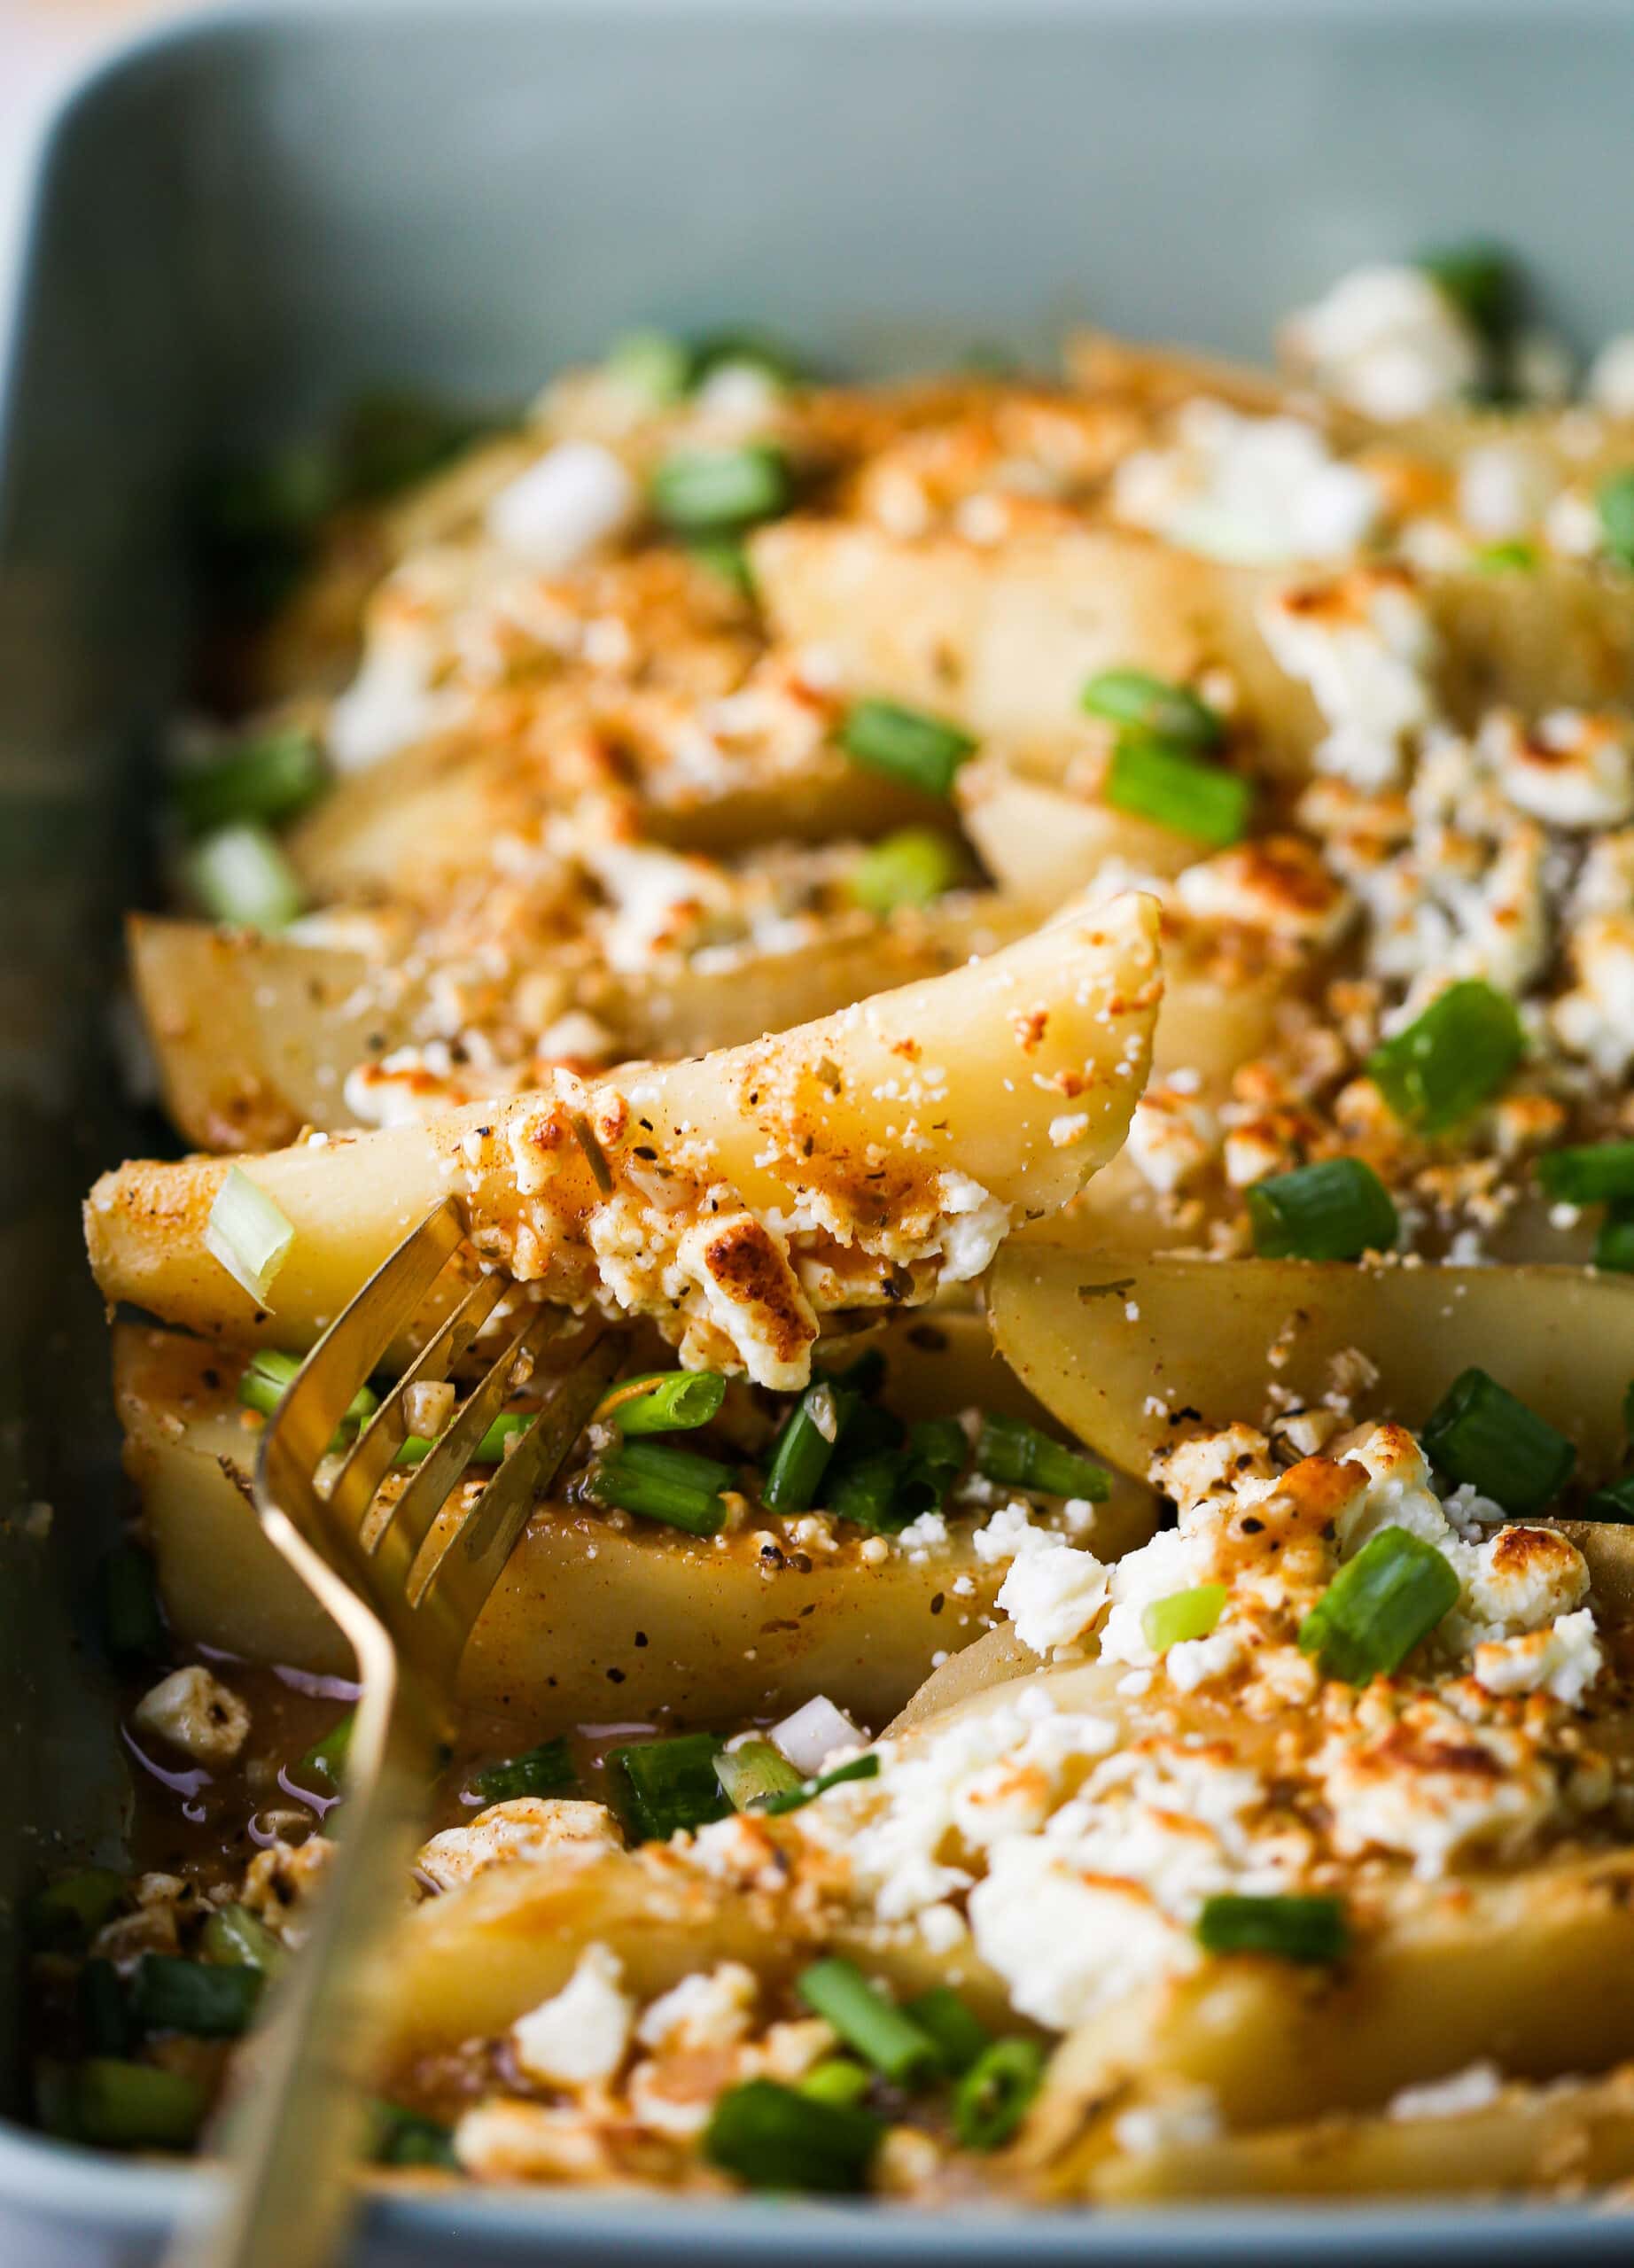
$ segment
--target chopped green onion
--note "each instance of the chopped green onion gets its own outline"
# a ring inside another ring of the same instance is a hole
[[[735,1747],[720,1751],[712,1760],[718,1783],[735,1812],[769,1806],[772,1799],[790,1795],[801,1796],[804,1785],[801,1775],[772,1743],[763,1739],[751,1739]]]
[[[649,328],[628,334],[614,341],[602,366],[608,376],[629,392],[637,394],[654,408],[672,406],[685,395],[691,379],[693,356],[684,342],[672,335]]]
[[[379,2098],[370,2103],[366,2155],[370,2163],[457,2171],[460,2163],[455,2152],[451,2130],[445,2124]]]
[[[759,331],[728,330],[707,335],[695,342],[690,349],[689,389],[696,392],[720,369],[733,367],[751,369],[781,390],[798,383],[801,371],[794,357],[776,341]]]
[[[1592,1263],[1598,1268],[1609,1272],[1634,1273],[1634,1203],[1625,1200],[1611,1207],[1597,1234]]]
[[[1634,1141],[1620,1141],[1562,1148],[1540,1157],[1537,1163],[1537,1177],[1546,1194],[1554,1201],[1581,1206],[1634,1198]]]
[[[1436,1135],[1472,1114],[1503,1085],[1524,1052],[1524,1036],[1513,1002],[1482,980],[1467,980],[1447,987],[1412,1024],[1378,1045],[1364,1067],[1396,1116],[1424,1135]]]
[[[873,2085],[873,2074],[861,2064],[845,2057],[830,2057],[814,2066],[798,2083],[798,2092],[811,2101],[846,2107],[860,2102]]]
[[[698,1733],[628,1745],[611,1751],[606,1761],[615,1786],[624,1798],[619,1806],[634,1839],[667,1841],[675,1832],[693,1829],[728,1815],[731,1808],[715,1775],[715,1759],[724,1744],[713,1734]]]
[[[1390,1674],[1457,1603],[1459,1581],[1445,1555],[1406,1529],[1394,1525],[1379,1532],[1344,1565],[1299,1627],[1298,1643],[1303,1652],[1315,1656],[1324,1674],[1359,1687],[1381,1674]]]
[[[92,2055],[123,2057],[136,2043],[136,2029],[124,1984],[115,1963],[105,1959],[92,1959],[84,1964],[78,1977],[77,1994],[80,2038],[84,2053]]]
[[[1242,839],[1254,797],[1250,781],[1217,765],[1203,763],[1154,737],[1126,733],[1117,743],[1102,789],[1106,804],[1202,843],[1222,849]]]
[[[302,727],[286,727],[251,738],[230,751],[175,774],[170,795],[185,827],[193,835],[204,835],[243,822],[273,825],[292,819],[323,792],[328,777],[322,750],[315,737]]]
[[[878,1346],[868,1346],[849,1363],[838,1369],[824,1369],[820,1375],[836,1388],[844,1388],[865,1399],[876,1394],[884,1383],[887,1373],[887,1363]]]
[[[927,1512],[939,1511],[969,1457],[969,1447],[962,1427],[955,1418],[921,1420],[910,1428],[905,1466],[898,1484],[898,1506],[910,1521]]]
[[[1634,1525],[1634,1474],[1630,1474],[1591,1494],[1582,1507],[1581,1517],[1586,1519],[1615,1525]]]
[[[1081,705],[1089,713],[1162,742],[1177,750],[1209,749],[1218,745],[1224,733],[1221,720],[1215,710],[1187,687],[1134,667],[1106,669],[1089,679],[1080,696]]]
[[[1176,1644],[1204,1638],[1216,1629],[1229,1595],[1224,1583],[1208,1583],[1183,1590],[1150,1603],[1142,1612],[1142,1629],[1148,1645],[1160,1656]]]
[[[537,1413],[502,1412],[492,1422],[471,1453],[471,1463],[481,1466],[502,1463],[508,1441],[530,1430],[536,1421]],[[397,1465],[415,1464],[424,1461],[434,1444],[424,1437],[409,1433],[400,1446],[393,1460]]]
[[[1063,1446],[1022,1420],[990,1414],[984,1416],[976,1450],[976,1469],[982,1476],[1006,1485],[1097,1503],[1105,1501],[1110,1490],[1109,1472],[1084,1455]]]
[[[993,2042],[961,2078],[955,2092],[953,2105],[955,2131],[961,2142],[968,2148],[988,2151],[1000,2148],[1014,2136],[1039,2091],[1044,2074],[1047,2051],[1033,2039],[1014,2036]]]
[[[469,1792],[487,1805],[528,1797],[554,1798],[572,1797],[581,1792],[580,1777],[566,1739],[557,1736],[509,1759],[498,1762],[476,1774],[469,1783]]]
[[[98,1571],[97,1602],[104,1645],[113,1663],[123,1670],[164,1662],[170,1653],[170,1643],[159,1592],[155,1565],[148,1551],[132,1539],[115,1546],[104,1558]]]
[[[858,905],[882,917],[904,907],[927,905],[955,886],[964,874],[964,863],[956,846],[947,837],[928,827],[906,827],[883,838],[862,854],[848,878],[848,889]]]
[[[869,2166],[885,2131],[884,2123],[862,2108],[821,2101],[768,2079],[755,2079],[725,2091],[718,2100],[704,2140],[704,2154],[712,2163],[756,2189],[851,2195],[865,2187]]]
[[[276,1202],[237,1165],[230,1165],[218,1189],[205,1229],[203,1240],[206,1250],[260,1308],[266,1308],[269,1291],[294,1239],[294,1227]]]
[[[172,2031],[204,2038],[234,2038],[247,2029],[266,1981],[261,1970],[246,1965],[214,1966],[167,1955],[147,1953],[137,1963],[130,1983],[130,2004],[133,2021],[142,2033]]]
[[[1376,1172],[1362,1160],[1339,1156],[1265,1178],[1248,1189],[1247,1200],[1257,1254],[1264,1257],[1332,1262],[1354,1260],[1368,1250],[1388,1251],[1395,1247],[1400,1231],[1397,1208]]]
[[[319,1790],[338,1791],[343,1781],[355,1713],[348,1711],[330,1731],[303,1754],[293,1775],[299,1787],[315,1784]]]
[[[720,1491],[733,1479],[732,1468],[712,1459],[657,1443],[639,1441],[626,1443],[593,1465],[584,1486],[592,1501],[666,1523],[699,1537],[717,1534],[727,1516]]]
[[[220,921],[269,932],[284,928],[302,913],[306,900],[300,881],[272,835],[263,826],[245,822],[224,827],[203,837],[186,861],[189,887],[206,912]]]
[[[47,1950],[67,1952],[82,1951],[125,1902],[128,1886],[124,1876],[108,1868],[86,1868],[65,1874],[35,1892],[27,1904],[27,1919],[28,1935],[32,1943]]]
[[[1608,476],[1598,488],[1596,503],[1606,550],[1623,566],[1634,566],[1634,468],[1625,468]]]
[[[276,1349],[266,1348],[256,1351],[241,1375],[236,1394],[239,1402],[269,1418],[275,1415],[300,1366],[302,1357]],[[362,1426],[377,1410],[379,1399],[368,1385],[361,1386],[343,1416],[340,1427],[331,1449],[344,1446],[346,1428]]]
[[[1539,1511],[1560,1493],[1571,1475],[1576,1456],[1571,1441],[1480,1369],[1472,1367],[1459,1374],[1422,1428],[1421,1446],[1434,1465],[1454,1482],[1470,1485],[1514,1517]]]
[[[1482,241],[1423,252],[1415,262],[1490,350],[1500,350],[1507,346],[1521,318],[1522,298],[1520,273],[1513,256],[1501,247]]]
[[[1479,572],[1496,573],[1533,571],[1540,564],[1540,556],[1536,545],[1521,540],[1511,540],[1486,544],[1477,548],[1471,556],[1471,563]]]
[[[899,1491],[908,1469],[906,1452],[889,1449],[848,1460],[836,1471],[825,1493],[825,1509],[832,1515],[884,1535],[896,1534],[908,1524],[910,1515],[899,1505]]]
[[[594,1413],[595,1419],[613,1422],[626,1436],[696,1429],[711,1422],[719,1412],[726,1393],[726,1378],[715,1372],[681,1371],[623,1380],[604,1396]]]
[[[184,2148],[194,2140],[203,2123],[208,2100],[206,2085],[195,2077],[161,2067],[107,2057],[93,2057],[80,2066],[74,2080],[73,2120],[81,2138],[99,2147],[113,2148]]]
[[[990,2034],[957,1992],[948,1986],[937,1986],[906,2003],[903,2010],[934,2042],[943,2070],[958,2077],[971,2069],[990,2044]]]
[[[1316,1895],[1246,1895],[1221,1893],[1204,1899],[1195,1931],[1198,1941],[1211,1954],[1263,1953],[1297,1962],[1330,1963],[1342,1960],[1350,1948],[1350,1929],[1343,1902],[1336,1897]]]
[[[910,2085],[934,2074],[939,2061],[935,2040],[878,1989],[849,1960],[835,1957],[812,1963],[797,1979],[796,1990],[807,2007],[828,2021],[841,2039],[894,2085]]]
[[[745,601],[752,601],[756,594],[752,563],[743,543],[729,538],[696,540],[687,546],[688,556]]]
[[[884,700],[869,698],[858,701],[848,709],[837,733],[838,742],[852,759],[927,795],[942,798],[949,796],[956,773],[976,749],[977,742],[959,726],[936,715]]]
[[[206,1924],[200,1942],[204,1953],[211,1961],[225,1966],[239,1965],[256,1969],[271,1977],[280,1970],[287,1957],[285,1946],[257,1915],[242,1904],[231,1903],[214,1910]]]
[[[877,1754],[871,1751],[804,1783],[793,1790],[772,1794],[753,1806],[766,1816],[782,1816],[801,1807],[831,1788],[848,1783],[877,1777],[881,1766]]]
[[[678,449],[664,459],[652,477],[650,493],[655,514],[669,530],[684,536],[712,534],[746,527],[784,513],[791,501],[792,487],[788,460],[780,447],[760,441],[736,447]]]
[[[818,1379],[805,1389],[779,1435],[761,1491],[762,1501],[768,1509],[787,1514],[811,1509],[837,1444],[857,1404],[854,1392],[829,1379]]]

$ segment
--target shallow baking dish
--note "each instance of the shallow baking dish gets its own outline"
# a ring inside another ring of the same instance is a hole
[[[140,886],[142,752],[180,684],[190,626],[179,509],[190,469],[226,445],[290,434],[369,381],[405,377],[503,400],[637,318],[695,325],[752,316],[839,366],[881,367],[1006,336],[1038,345],[1080,313],[1126,330],[1255,351],[1277,313],[1358,258],[1474,232],[1501,234],[1546,283],[1551,318],[1592,338],[1627,323],[1610,221],[1634,192],[1634,19],[1622,4],[1397,6],[1380,0],[1200,5],[1018,0],[849,5],[843,0],[449,0],[440,8],[386,0],[344,10],[284,4],[202,19],[119,54],[69,97],[44,152],[0,430],[0,2105],[19,2105],[18,1898],[59,1853],[117,1856],[127,1792],[113,1713],[82,1635],[86,1571],[113,1526],[121,1487],[103,1344],[78,1243],[77,1198],[97,1168],[153,1140],[120,1099],[112,999],[119,909]],[[1349,2262],[1626,2258],[1626,2226],[1574,2208],[1206,2211],[1153,2218],[903,2218],[885,2211],[486,2194],[378,2202],[357,2252],[369,2264],[630,2259],[836,2261]],[[148,2261],[198,2176],[105,2160],[0,2125],[0,2257],[32,2267]]]

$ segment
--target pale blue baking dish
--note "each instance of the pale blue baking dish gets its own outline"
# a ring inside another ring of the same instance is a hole
[[[1277,315],[1357,259],[1475,233],[1501,236],[1528,257],[1552,320],[1586,344],[1634,320],[1619,233],[1634,200],[1634,12],[1623,0],[452,0],[305,7],[291,2],[195,21],[120,53],[66,101],[44,152],[0,420],[0,2109],[19,2104],[17,1899],[58,1851],[118,1852],[125,1788],[112,1715],[82,1633],[85,1573],[113,1521],[120,1485],[96,1304],[80,1263],[76,1200],[99,1166],[154,1138],[120,1099],[107,1016],[119,907],[140,884],[142,750],[177,689],[190,625],[179,532],[189,470],[232,442],[287,436],[370,381],[421,379],[478,398],[514,399],[630,322],[762,322],[831,364],[865,368],[1010,338],[1039,346],[1075,317],[1254,353]],[[1159,2218],[939,2218],[788,2205],[688,2210],[669,2202],[491,2194],[377,2206],[356,2256],[381,2264],[780,2260],[782,2264],[1394,2262],[1626,2260],[1627,2222],[1575,2207],[1191,2212]],[[0,2123],[0,2263],[27,2268],[147,2262],[198,2177],[96,2158]]]

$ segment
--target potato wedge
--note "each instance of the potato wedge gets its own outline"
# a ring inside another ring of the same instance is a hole
[[[1117,860],[1127,872],[1168,879],[1203,855],[1204,846],[1180,834],[1068,790],[1049,767],[1003,754],[986,754],[961,766],[955,783],[955,798],[971,841],[1002,888],[1044,905],[1056,905],[1090,884],[1108,862]]]
[[[1634,1284],[1567,1268],[1353,1267],[1274,1261],[1124,1257],[1112,1246],[1098,1251],[1028,1244],[1000,1254],[989,1286],[989,1312],[998,1346],[1039,1401],[1094,1449],[1126,1471],[1141,1475],[1182,1421],[1217,1426],[1264,1416],[1268,1379],[1295,1403],[1319,1401],[1334,1387],[1334,1358],[1358,1349],[1378,1375],[1355,1390],[1357,1412],[1419,1425],[1461,1369],[1479,1364],[1575,1441],[1585,1478],[1602,1478],[1622,1464],[1622,1398],[1634,1370]]]
[[[279,1151],[256,1160],[253,1177],[294,1229],[268,1307],[259,1307],[207,1250],[210,1212],[228,1169],[217,1161],[128,1165],[98,1182],[86,1207],[87,1242],[102,1293],[201,1332],[308,1344],[408,1230],[451,1192],[464,1198],[477,1248],[572,1305],[599,1296],[668,1318],[698,1361],[737,1360],[766,1385],[803,1384],[821,1311],[916,1299],[980,1272],[992,1249],[962,1244],[938,1211],[951,1187],[959,1201],[1040,1216],[1060,1207],[1117,1147],[1145,1078],[1160,989],[1155,902],[1133,896],[1066,912],[1049,927],[992,956],[753,1045],[584,1084],[560,1077],[551,1088],[434,1121]],[[782,1243],[763,1222],[774,1208],[782,1220],[819,1223]]]

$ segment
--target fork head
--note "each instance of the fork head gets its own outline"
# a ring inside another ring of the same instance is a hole
[[[463,1647],[541,1488],[559,1467],[619,1366],[623,1344],[617,1332],[532,1304],[501,1324],[500,1348],[438,1433],[400,1495],[383,1498],[380,1487],[408,1435],[410,1390],[445,1382],[491,1321],[510,1284],[502,1275],[471,1273],[461,1209],[451,1197],[440,1204],[396,1248],[308,1354],[261,1436],[254,1481],[257,1511],[273,1534],[285,1519],[344,1585],[373,1610],[422,1693],[448,1705]],[[430,1301],[441,1319],[344,1456],[331,1453],[343,1414]],[[555,1391],[479,1487],[466,1483],[479,1443],[514,1388],[542,1375],[556,1377]]]

